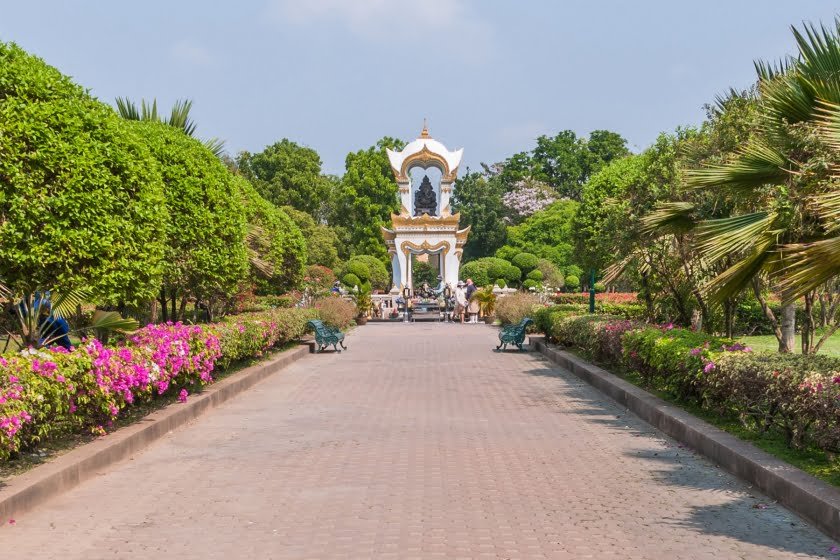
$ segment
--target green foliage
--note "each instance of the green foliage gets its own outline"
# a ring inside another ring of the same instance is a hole
[[[511,261],[513,265],[519,268],[522,272],[527,273],[536,268],[536,267],[540,258],[531,253],[524,252],[516,255],[512,261]]]
[[[496,278],[495,285],[496,285],[501,288],[505,288],[507,287],[507,283],[505,279],[501,278],[497,279]]]
[[[467,263],[460,268],[460,278],[464,280],[471,277],[477,286],[486,286],[494,284],[497,279],[504,279],[507,284],[518,284],[522,275],[520,269],[514,266],[506,260],[495,257],[484,257]]]
[[[461,280],[465,280],[471,278],[477,286],[484,286],[491,285],[493,282],[489,274],[490,263],[487,262],[483,259],[478,259],[467,263],[460,267],[459,274]]]
[[[543,272],[538,269],[534,269],[529,272],[526,276],[527,279],[532,280],[538,283],[543,282]]]
[[[237,164],[241,173],[252,182],[263,197],[277,206],[289,206],[318,218],[324,218],[325,205],[330,195],[330,181],[321,174],[322,163],[317,151],[285,139],[268,146],[261,152],[254,154],[242,151],[237,158]],[[320,262],[311,264],[331,265]]]
[[[89,97],[84,90],[44,62],[12,44],[0,43],[0,275],[14,292],[28,293],[40,289],[71,289],[83,286],[93,290],[95,299],[103,303],[137,306],[154,297],[161,280],[167,213],[163,205],[163,185],[154,160],[145,145],[110,108]]]
[[[345,165],[346,170],[334,194],[335,200],[335,207],[329,221],[334,225],[341,227],[346,236],[343,240],[355,255],[372,255],[384,260],[388,258],[382,238],[381,227],[389,224],[391,214],[399,211],[398,190],[385,149],[401,149],[405,144],[397,139],[385,137],[371,148],[348,154]]]
[[[382,260],[372,255],[358,255],[351,258],[348,263],[360,262],[366,265],[370,275],[362,280],[368,280],[373,290],[386,290],[390,284],[391,276]]]
[[[342,276],[342,283],[349,288],[357,287],[362,285],[362,281],[356,274],[352,273],[347,273]]]
[[[563,130],[554,137],[540,136],[537,140],[537,145],[532,152],[516,154],[503,164],[502,176],[507,183],[526,178],[531,178],[548,183],[556,191],[559,196],[579,200],[581,187],[590,176],[612,160],[619,159],[629,154],[625,140],[619,134],[604,130],[593,131],[588,139],[578,138],[572,130]]]
[[[527,279],[522,282],[522,287],[527,290],[535,289],[539,287],[540,285],[541,284],[537,281],[532,279]]]
[[[563,287],[566,284],[562,273],[556,265],[547,259],[540,259],[537,264],[537,268],[542,274],[542,280],[547,286],[558,289]]]
[[[602,293],[606,291],[606,287],[604,283],[600,282],[596,282],[594,285],[594,289],[596,293]]]
[[[327,225],[319,223],[309,214],[289,206],[285,206],[281,209],[293,220],[302,233],[306,243],[308,264],[324,266],[330,268],[335,268],[340,263],[338,250],[340,243],[339,237],[334,229]]]
[[[454,212],[460,213],[462,224],[471,226],[471,231],[464,248],[463,259],[467,261],[492,254],[505,243],[506,231],[504,218],[506,213],[502,200],[504,189],[501,181],[481,173],[468,171],[454,182],[451,203]]]
[[[167,125],[154,122],[130,122],[142,137],[156,159],[165,185],[165,206],[169,214],[165,260],[164,288],[169,292],[200,299],[231,294],[248,271],[248,257],[245,241],[247,229],[246,210],[243,204],[244,191],[248,191],[247,183],[236,180],[220,161],[202,143]],[[298,281],[302,276],[302,267],[306,263],[298,258],[306,252],[300,245],[297,250],[289,253],[290,262],[296,263],[291,272]],[[259,206],[259,199],[251,198],[254,203],[248,211],[261,219],[270,220],[265,206]],[[293,228],[293,224],[278,213],[275,217],[279,227]],[[282,245],[274,244],[275,255],[280,255]]]
[[[262,291],[266,293],[284,292],[298,287],[302,280],[307,258],[307,250],[306,241],[301,231],[284,210],[276,207],[261,197],[250,183],[242,177],[234,177],[234,183],[240,191],[248,227],[248,249],[250,253],[252,280],[262,287]]]
[[[565,287],[567,291],[574,292],[580,290],[580,281],[578,277],[574,275],[570,275],[565,278]]]
[[[437,287],[439,283],[437,279],[438,275],[438,271],[427,262],[416,260],[412,264],[412,269],[413,285],[417,287],[421,286],[424,282],[433,288]]]
[[[573,249],[572,232],[572,223],[579,205],[573,201],[561,200],[532,215],[518,225],[507,227],[507,246],[499,250],[495,255],[503,258],[514,252],[518,254],[523,252],[535,255],[537,259],[542,258],[549,260],[558,267],[563,267],[574,263],[577,258]],[[535,268],[537,264],[532,257],[528,257],[526,271]],[[516,250],[508,249],[508,245]],[[514,259],[513,263],[519,266]]]

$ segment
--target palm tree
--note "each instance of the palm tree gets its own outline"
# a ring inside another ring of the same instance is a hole
[[[688,187],[714,189],[730,198],[736,210],[733,216],[700,222],[696,227],[697,249],[702,257],[712,259],[734,254],[733,264],[703,287],[714,301],[723,301],[751,285],[758,291],[757,278],[768,278],[782,290],[783,303],[779,351],[792,352],[794,339],[795,299],[840,272],[840,239],[829,244],[821,239],[830,231],[823,222],[840,211],[840,192],[830,170],[839,160],[840,152],[824,140],[834,130],[826,124],[837,123],[837,106],[840,102],[840,23],[838,19],[835,31],[806,24],[803,32],[793,28],[800,56],[773,65],[757,61],[760,98],[760,120],[757,132],[732,158],[724,163],[686,172]],[[834,254],[833,267],[812,262],[827,250]]]
[[[123,97],[117,97],[116,102],[117,111],[121,117],[130,120],[161,122],[182,130],[187,135],[194,136],[197,126],[190,116],[193,100],[176,100],[171,110],[168,118],[162,118],[158,112],[156,98],[149,104],[144,98],[141,101],[139,110],[135,102]],[[218,157],[222,157],[224,153],[224,141],[217,138],[212,138],[203,141],[204,145]]]

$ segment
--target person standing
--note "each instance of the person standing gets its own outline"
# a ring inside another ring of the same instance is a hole
[[[468,278],[466,282],[466,298],[469,302],[477,289],[471,278]]]
[[[467,299],[464,281],[459,281],[456,286],[455,293],[456,306],[455,313],[459,316],[461,324],[463,324],[467,305]]]
[[[473,301],[473,297],[477,289],[471,278],[468,278],[465,293],[467,301],[467,311],[470,315],[470,323],[476,323],[479,311],[478,306],[478,301]]]

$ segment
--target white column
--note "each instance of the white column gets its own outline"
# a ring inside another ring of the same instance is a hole
[[[403,268],[399,258],[399,253],[398,251],[392,254],[392,292],[399,291],[401,287],[402,281],[402,272]]]

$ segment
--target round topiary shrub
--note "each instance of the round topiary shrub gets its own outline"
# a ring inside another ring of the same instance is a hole
[[[461,280],[465,280],[471,278],[476,286],[485,286],[491,284],[493,280],[490,277],[488,271],[490,265],[482,259],[478,259],[473,261],[469,261],[460,268],[459,275]]]
[[[537,282],[541,282],[543,279],[543,272],[538,269],[534,269],[527,274],[527,279],[536,281]]]
[[[565,278],[565,286],[567,291],[574,292],[580,290],[580,279],[574,275],[570,275]]]
[[[355,258],[347,262],[344,268],[344,276],[351,274],[361,280],[370,280],[371,272],[367,264]]]
[[[364,280],[369,280],[373,289],[382,290],[386,290],[390,283],[391,277],[385,264],[377,257],[370,255],[359,255],[351,258],[348,262],[353,263],[357,262],[362,263],[367,266],[368,272],[368,277],[358,276]]]
[[[528,272],[536,268],[539,262],[539,257],[531,253],[523,253],[516,254],[512,261],[512,264],[520,269],[520,270]]]
[[[504,272],[504,277],[509,285],[516,285],[521,280],[522,274],[521,270],[517,267],[513,265],[509,265]]]
[[[594,288],[597,293],[602,293],[606,291],[606,287],[604,283],[600,282],[596,282],[594,285]]]
[[[342,283],[346,286],[350,288],[357,286],[361,286],[362,282],[357,275],[352,273],[347,273],[342,278]]]
[[[529,290],[533,288],[535,289],[539,286],[538,282],[532,279],[527,279],[523,282],[522,287],[528,290]]]
[[[507,286],[507,282],[502,278],[498,278],[495,283],[498,287],[502,288],[506,288]]]

